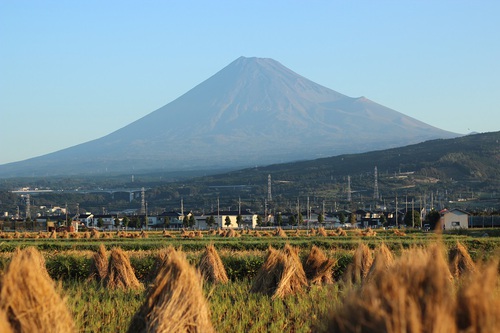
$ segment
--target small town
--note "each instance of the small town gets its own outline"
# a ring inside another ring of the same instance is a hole
[[[160,230],[164,229],[179,230],[185,228],[200,230],[207,230],[215,228],[244,229],[278,228],[291,229],[303,229],[323,227],[327,229],[346,228],[399,229],[403,228],[422,229],[426,231],[434,230],[438,226],[445,230],[453,230],[473,228],[485,228],[500,227],[500,215],[478,216],[457,208],[437,210],[431,209],[416,209],[406,208],[395,210],[381,210],[375,211],[359,209],[354,211],[340,210],[333,212],[323,211],[313,211],[309,206],[304,210],[298,209],[294,212],[253,212],[249,209],[242,210],[240,205],[238,210],[218,210],[207,213],[198,213],[184,209],[182,199],[180,203],[181,211],[164,211],[159,214],[147,213],[147,203],[142,199],[143,205],[139,211],[131,209],[126,212],[109,213],[103,214],[88,212],[71,213],[68,207],[39,207],[39,211],[45,210],[46,214],[37,213],[35,217],[30,215],[31,207],[25,212],[24,216],[18,212],[14,216],[6,212],[0,221],[2,231],[86,231],[94,228],[101,231],[134,230]]]

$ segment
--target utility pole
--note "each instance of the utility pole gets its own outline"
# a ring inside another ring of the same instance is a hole
[[[408,199],[406,194],[405,199],[405,210],[407,213],[408,209]]]
[[[299,218],[300,212],[300,207],[299,198],[297,198],[297,226],[299,226],[299,222],[300,222]]]
[[[147,209],[148,204],[146,200],[145,205],[145,227],[147,231],[148,229],[148,207]]]
[[[222,224],[220,220],[220,206],[219,195],[217,198],[217,222],[219,227],[222,227]]]
[[[348,180],[347,193],[347,201],[350,202],[351,202],[352,198],[351,193],[351,180],[350,176],[348,176]]]
[[[181,197],[181,215],[183,219],[184,217],[184,210],[183,197]]]
[[[396,193],[395,206],[395,219],[397,229],[399,227],[398,218],[398,200],[397,195]]]
[[[415,217],[414,212],[414,199],[412,199],[412,228],[416,227],[415,226],[414,215]]]

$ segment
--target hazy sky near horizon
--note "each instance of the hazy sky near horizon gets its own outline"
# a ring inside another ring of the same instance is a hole
[[[208,78],[240,56],[272,58],[299,74],[317,83],[352,97],[362,96],[434,126],[457,133],[500,131],[500,1],[427,0],[357,1],[116,1],[34,1],[0,0],[0,164],[22,160],[56,151],[104,136],[144,116],[175,99]]]

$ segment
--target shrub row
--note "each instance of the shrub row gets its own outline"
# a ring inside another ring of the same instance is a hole
[[[6,253],[14,251],[17,247],[24,248],[30,246],[35,246],[41,251],[64,251],[73,250],[80,251],[85,250],[96,251],[100,243],[104,243],[107,248],[119,247],[126,251],[154,251],[171,245],[177,248],[181,248],[186,252],[203,250],[208,244],[213,243],[218,250],[223,249],[238,251],[248,251],[253,250],[264,251],[271,245],[276,248],[282,248],[286,243],[301,249],[308,249],[315,245],[323,249],[346,250],[354,250],[361,241],[373,249],[384,243],[392,250],[396,252],[416,246],[425,245],[437,241],[438,237],[432,234],[417,234],[404,237],[395,237],[388,233],[383,233],[374,237],[292,237],[288,238],[268,237],[256,238],[247,236],[239,238],[208,237],[193,239],[184,239],[178,238],[170,239],[159,237],[152,237],[145,239],[123,239],[117,238],[101,239],[11,239],[3,241],[0,247],[0,252]],[[441,238],[446,245],[452,245],[458,240],[473,251],[490,252],[500,247],[500,237],[475,237],[455,235],[445,235]]]

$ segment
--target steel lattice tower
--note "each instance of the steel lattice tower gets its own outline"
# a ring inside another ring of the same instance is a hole
[[[145,189],[143,186],[141,189],[141,214],[145,214],[146,209],[145,204]]]
[[[31,213],[30,200],[31,202],[30,198],[30,194],[27,194],[26,199],[26,218],[31,218]]]
[[[268,190],[267,201],[270,202],[272,201],[272,194],[271,190],[272,184],[271,180],[271,176],[269,173],[268,178]]]
[[[378,200],[379,198],[378,180],[378,175],[377,166],[375,166],[374,171],[374,199]]]

